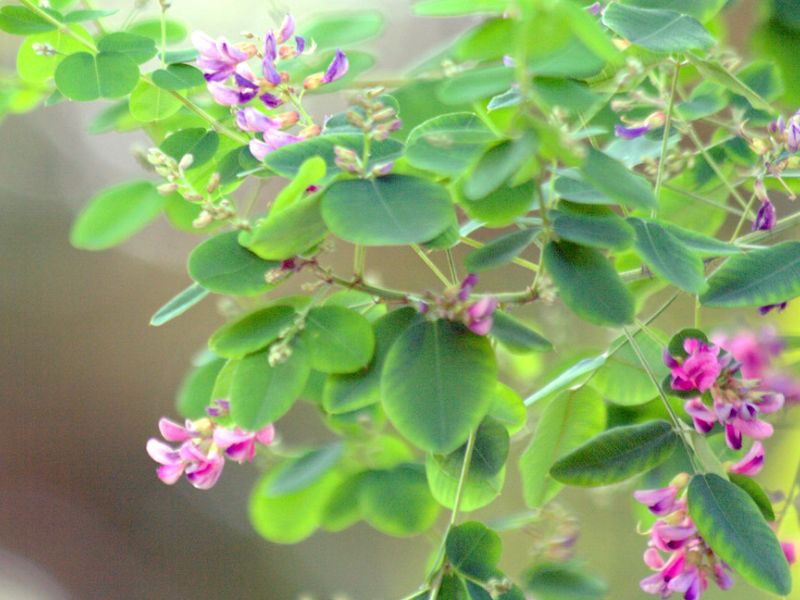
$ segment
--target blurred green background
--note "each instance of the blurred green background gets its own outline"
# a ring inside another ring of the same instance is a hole
[[[281,547],[264,542],[251,531],[246,514],[247,496],[258,469],[229,465],[219,485],[209,492],[195,491],[183,481],[171,489],[158,482],[144,445],[162,414],[173,414],[173,396],[192,356],[222,319],[214,302],[208,300],[177,321],[157,330],[146,326],[152,312],[189,282],[182,263],[197,238],[159,223],[114,251],[96,254],[76,251],[67,244],[69,223],[87,198],[107,185],[142,175],[130,152],[147,144],[139,135],[89,135],[84,130],[100,106],[63,104],[29,114],[9,117],[0,126],[1,335],[0,390],[0,599],[114,598],[316,598],[391,599],[410,593],[421,579],[431,539],[394,540],[360,524],[341,534],[320,533],[298,546]],[[242,29],[266,30],[290,10],[299,20],[323,10],[377,8],[387,15],[384,36],[368,45],[377,54],[376,76],[396,74],[455,36],[472,22],[467,19],[414,19],[409,0],[227,0],[174,0],[171,12],[195,28],[234,39]],[[640,560],[646,539],[638,534],[628,485],[586,493],[565,493],[561,500],[583,526],[577,554],[609,581],[611,600],[642,598],[637,581],[649,573]],[[757,26],[772,2],[735,2],[728,14],[727,38],[746,56],[753,47],[787,65],[800,54],[800,35],[779,25]],[[603,331],[572,320],[559,306],[534,306],[525,311],[560,348],[574,352],[576,340],[588,350],[600,348],[608,339]],[[414,289],[436,288],[436,282],[410,252],[370,252],[370,276]],[[787,488],[800,459],[794,412],[788,412],[768,450],[770,467],[763,479],[769,489]],[[288,441],[323,440],[327,435],[311,406],[301,404],[279,427]],[[507,573],[520,573],[529,563],[532,540],[523,532],[506,536],[503,564]],[[477,516],[510,514],[523,508],[513,456],[505,491],[497,502]],[[485,279],[487,289],[517,289],[527,284],[525,271],[509,270]],[[754,314],[707,311],[707,322],[731,326],[765,323]],[[665,331],[685,325],[693,308],[683,299],[657,325]],[[769,317],[785,333],[800,335],[800,301],[782,315]],[[739,582],[725,595],[712,590],[707,597],[735,600],[767,598]],[[12,70],[18,39],[4,34],[0,38],[3,72]],[[799,100],[800,70],[789,69],[787,96]],[[330,98],[312,107],[319,116],[340,109],[343,100]],[[797,3],[779,0],[784,25],[797,16]],[[127,11],[133,0],[103,0],[102,6]],[[787,526],[800,538],[795,522]]]

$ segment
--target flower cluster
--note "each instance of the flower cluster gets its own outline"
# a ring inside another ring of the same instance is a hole
[[[261,139],[255,138],[250,141],[250,151],[256,159],[261,160],[270,152],[278,148],[319,134],[321,128],[306,117],[301,130],[296,135],[285,131],[300,121],[300,114],[294,110],[268,115],[252,106],[246,106],[257,97],[265,108],[271,111],[288,102],[298,106],[304,92],[338,80],[347,73],[349,65],[346,55],[338,48],[327,70],[307,76],[299,89],[291,83],[289,72],[280,70],[281,62],[312,53],[315,49],[303,37],[295,34],[295,20],[287,15],[279,29],[267,32],[260,47],[252,41],[232,45],[224,38],[214,39],[202,32],[195,32],[191,39],[200,54],[196,63],[204,73],[209,92],[216,102],[224,106],[246,107],[236,112],[236,125],[245,132],[261,134]],[[255,57],[260,59],[261,77],[256,76],[248,61]]]
[[[462,322],[475,334],[485,336],[490,332],[493,324],[493,316],[499,304],[496,298],[489,296],[484,296],[473,302],[469,302],[471,294],[478,281],[478,276],[470,273],[462,282],[459,287],[448,290],[441,296],[429,295],[425,301],[420,302],[419,307],[420,312],[424,314],[430,314],[437,318]]]
[[[773,434],[773,427],[759,417],[776,411],[783,407],[784,395],[770,390],[764,390],[759,387],[760,382],[742,379],[741,364],[729,353],[721,351],[720,346],[708,343],[695,338],[686,338],[683,345],[686,356],[675,357],[665,352],[664,359],[671,372],[671,384],[673,389],[682,393],[699,394],[685,402],[684,408],[691,417],[698,432],[709,433],[717,422],[723,427],[727,445],[734,450],[741,450],[743,435],[758,441],[769,437]],[[712,406],[706,404],[704,397],[710,397]]]
[[[222,417],[226,417],[229,411],[228,401],[218,401],[216,405],[207,409],[208,417],[195,420],[187,420],[184,426],[163,417],[159,422],[159,429],[165,441],[180,443],[179,447],[175,448],[155,438],[149,440],[146,447],[148,455],[160,465],[157,469],[158,477],[165,483],[171,485],[177,482],[184,473],[188,481],[196,488],[206,490],[214,486],[222,473],[226,458],[239,463],[252,460],[255,454],[256,444],[270,445],[274,438],[275,430],[271,424],[256,432],[246,432],[238,427],[230,428],[221,426],[216,420]]]
[[[688,473],[680,473],[666,488],[638,491],[633,494],[637,501],[647,506],[651,513],[659,517],[649,531],[650,539],[644,555],[644,563],[656,572],[640,581],[640,586],[644,592],[666,598],[675,593],[682,593],[685,600],[697,600],[708,587],[709,580],[713,580],[723,590],[729,589],[733,583],[730,573],[730,567],[716,555],[699,534],[688,512],[686,489],[689,479]]]
[[[800,148],[800,110],[799,110],[787,120],[782,116],[770,124],[768,129],[770,134],[776,139],[784,144],[787,151],[793,154],[798,152]]]

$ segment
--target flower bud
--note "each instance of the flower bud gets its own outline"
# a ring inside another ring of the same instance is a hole
[[[318,88],[322,85],[323,81],[324,73],[320,72],[310,75],[305,78],[303,85],[304,89],[309,91],[314,90]]]
[[[219,187],[221,180],[221,175],[218,171],[212,174],[207,187],[207,192],[210,194],[216,191]]]
[[[178,190],[178,185],[175,183],[166,183],[158,186],[157,190],[160,194],[164,195],[168,195]]]
[[[214,219],[212,215],[207,211],[203,209],[198,216],[192,223],[193,227],[198,228],[202,228],[206,227],[212,223]]]
[[[178,168],[183,171],[184,171],[190,168],[194,161],[194,158],[192,154],[185,154],[180,160],[178,164]]]

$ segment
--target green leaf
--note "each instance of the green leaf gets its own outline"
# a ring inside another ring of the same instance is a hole
[[[498,563],[502,554],[502,543],[499,535],[478,521],[470,521],[452,528],[448,533],[445,544],[446,555],[450,563],[456,570],[465,575],[482,581],[486,581],[496,574]]]
[[[579,205],[561,202],[558,211],[551,211],[554,232],[561,238],[587,246],[622,250],[630,246],[633,242],[633,230],[622,218],[606,207],[598,206]]]
[[[271,208],[270,213],[275,214],[294,204],[304,197],[309,187],[318,183],[325,178],[326,172],[326,166],[324,160],[319,157],[312,157],[303,162],[297,174],[287,186],[276,196]]]
[[[700,298],[702,304],[708,306],[732,308],[758,306],[781,303],[794,298],[800,295],[800,242],[790,241],[777,244],[769,248],[754,250],[728,258],[722,265],[707,281],[709,288]]]
[[[612,343],[612,348],[618,348],[597,371],[589,384],[609,401],[622,406],[637,406],[647,403],[658,395],[658,390],[642,367],[637,355],[622,336]],[[663,363],[662,352],[667,340],[661,343],[652,339],[653,331],[636,333],[634,338],[648,365],[659,381],[670,372]]]
[[[360,484],[364,473],[357,473],[344,481],[336,488],[329,498],[322,512],[321,526],[327,531],[336,532],[342,531],[358,522],[361,516],[358,500],[360,492]]]
[[[208,162],[213,158],[219,147],[220,139],[216,131],[206,129],[201,127],[182,129],[170,135],[161,143],[160,148],[164,153],[178,161],[188,154],[192,155],[193,159],[190,169],[194,169]]]
[[[143,36],[150,38],[160,45],[161,41],[161,18],[151,18],[139,21],[127,28],[127,32]],[[165,22],[166,32],[166,40],[167,44],[173,44],[183,41],[187,36],[188,32],[185,26],[178,22],[167,18]]]
[[[480,13],[489,13],[502,14],[511,4],[510,0],[420,0],[414,6],[414,11],[417,15],[426,16],[459,16]]]
[[[150,325],[157,327],[163,325],[179,316],[204,299],[210,292],[196,283],[194,283],[178,294],[161,307],[151,318]]]
[[[440,320],[433,322],[426,321],[412,326],[394,343],[386,360],[381,380],[381,394],[386,414],[400,433],[417,446],[429,452],[447,453],[461,445],[482,420],[492,402],[496,387],[496,364],[489,341],[484,337],[475,335],[460,323]]]
[[[694,66],[705,80],[716,82],[735,94],[744,97],[755,108],[767,111],[770,114],[774,112],[773,107],[756,92],[719,63],[702,59],[691,54],[687,54],[686,57],[690,63]]]
[[[343,12],[323,13],[308,24],[301,32],[308,41],[316,44],[318,49],[327,49],[348,46],[374,38],[383,30],[384,20],[380,11],[361,10],[356,12]]]
[[[322,199],[322,216],[332,232],[346,241],[367,246],[403,245],[431,240],[444,231],[453,221],[453,208],[446,188],[420,178],[398,175],[391,175],[375,179],[338,181],[328,188]]]
[[[313,369],[327,373],[351,373],[367,366],[372,358],[375,346],[375,339],[371,325],[367,319],[354,311],[340,306],[322,306],[310,310],[307,315],[304,329],[301,335],[310,352],[310,361]]]
[[[730,481],[745,491],[755,503],[765,520],[770,521],[775,521],[776,517],[773,508],[772,503],[764,489],[753,479],[747,476],[734,473],[728,474]]]
[[[704,23],[712,18],[723,9],[727,0],[622,0],[622,4],[648,9],[663,9],[689,15]]]
[[[755,503],[744,490],[714,474],[694,475],[689,486],[688,497],[689,512],[700,534],[717,555],[749,583],[774,594],[786,596],[790,593],[792,585],[790,571],[778,540],[764,520]]]
[[[142,80],[132,92],[128,105],[131,115],[138,121],[146,123],[163,120],[177,113],[182,106],[181,102],[168,92]]]
[[[70,242],[74,247],[90,250],[100,250],[114,246],[128,239],[156,218],[160,213],[164,205],[164,199],[149,181],[134,181],[106,189],[90,200],[78,216],[72,227],[70,234]]]
[[[657,203],[654,193],[648,181],[643,177],[632,172],[624,165],[606,154],[590,148],[587,158],[581,170],[584,180],[602,193],[618,203],[632,208],[651,209],[656,207]]]
[[[550,476],[549,471],[554,462],[604,429],[606,420],[606,409],[601,397],[594,390],[585,387],[575,391],[568,391],[558,396],[545,408],[529,446],[521,456],[519,465],[522,476],[523,493],[527,506],[534,508],[539,508],[554,498],[563,486]]]
[[[66,57],[78,52],[84,51],[85,47],[78,39],[92,40],[92,36],[81,25],[70,25],[64,31],[59,30],[30,35],[23,40],[17,55],[16,66],[18,75],[23,81],[31,83],[43,83],[48,81],[54,74],[57,67]],[[54,56],[44,56],[37,53],[33,48],[39,44],[50,44],[58,53]]]
[[[607,360],[607,354],[602,354],[594,357],[583,359],[567,369],[525,400],[525,406],[531,406],[553,394],[569,387],[573,384],[581,380],[585,380],[587,376],[591,377]]]
[[[527,213],[536,202],[537,194],[536,185],[533,181],[513,187],[507,184],[502,186],[487,196],[477,201],[472,201],[463,197],[457,197],[458,203],[471,218],[484,223],[489,227],[505,227],[514,223],[517,218]],[[458,196],[459,192],[456,186],[454,190]]]
[[[267,272],[280,266],[278,262],[263,260],[239,244],[237,240],[238,232],[234,231],[216,235],[197,246],[190,255],[188,261],[188,271],[193,280],[214,293],[249,296],[263,293],[274,287],[266,282],[265,277]]]
[[[607,597],[608,587],[605,582],[586,572],[586,568],[582,565],[571,562],[567,563],[546,563],[538,565],[527,572],[524,577],[526,590],[534,594],[538,600],[600,600]]]
[[[182,382],[177,393],[176,400],[177,411],[183,418],[196,419],[207,416],[206,409],[214,399],[213,392],[219,374],[227,362],[218,358],[192,369]]]
[[[0,10],[0,30],[4,31],[11,34],[26,35],[34,34],[51,31],[57,27],[37,14],[22,6],[3,6]]]
[[[516,140],[503,142],[493,147],[483,155],[462,184],[462,191],[467,199],[475,201],[485,197],[505,183],[522,168],[523,164],[535,153],[537,144],[533,136],[527,135]]]
[[[459,484],[461,469],[459,464],[455,469],[445,456],[428,454],[426,458],[426,475],[430,491],[434,498],[443,506],[450,509],[454,506]],[[483,507],[492,502],[501,492],[504,484],[506,472],[505,466],[496,475],[489,477],[480,477],[470,472],[462,488],[459,509],[463,512],[470,512]]]
[[[657,53],[683,52],[689,50],[710,48],[715,44],[714,39],[701,23],[693,17],[669,10],[644,9],[612,2],[603,12],[602,22],[616,33],[632,43]]]
[[[388,535],[399,537],[412,536],[428,530],[434,523],[439,512],[439,507],[429,492],[424,473],[417,465],[406,464],[387,470],[375,470],[365,473],[360,486],[359,505],[365,520],[377,530]]]
[[[291,306],[278,305],[266,307],[244,315],[222,326],[210,338],[208,344],[210,349],[220,356],[236,359],[245,357],[266,347],[277,339],[283,330],[291,326],[297,318],[295,311]]]
[[[470,470],[475,477],[485,479],[497,475],[505,466],[509,451],[509,435],[507,429],[501,423],[490,417],[486,417],[477,429],[475,443],[470,465]],[[460,474],[463,466],[467,445],[466,443],[443,458],[443,466],[449,473]]]
[[[718,240],[705,234],[690,230],[672,223],[666,222],[659,222],[660,227],[676,238],[693,252],[702,257],[712,257],[732,255],[741,253],[742,249],[735,245]]]
[[[113,32],[102,37],[97,43],[98,50],[101,52],[115,52],[126,55],[138,64],[145,63],[156,55],[157,51],[155,43],[151,38],[127,32]]]
[[[101,52],[96,55],[85,52],[78,52],[63,59],[55,70],[55,82],[59,91],[68,98],[78,101],[91,101],[101,98],[119,98],[127,95],[135,88],[139,80],[139,68],[135,61],[125,54],[114,52]]]
[[[65,15],[64,14],[63,22],[68,23],[72,23],[96,20],[114,15],[119,11],[115,9],[81,9],[72,11]]]
[[[327,473],[311,485],[292,493],[281,496],[272,497],[267,494],[274,479],[279,476],[280,471],[274,470],[265,475],[256,485],[250,496],[249,509],[250,520],[256,532],[269,541],[284,544],[293,544],[308,538],[320,525],[324,508],[334,492],[343,481],[342,475],[334,470]]]
[[[277,174],[291,179],[295,177],[306,160],[316,156],[321,157],[326,163],[326,175],[323,184],[331,181],[342,172],[336,164],[334,150],[334,146],[341,146],[353,150],[360,157],[363,153],[364,136],[360,133],[336,133],[311,138],[279,148],[269,153],[264,160],[264,164],[272,171]],[[370,168],[379,164],[383,164],[400,156],[403,150],[403,144],[391,138],[386,140],[373,142],[370,147]]]
[[[606,205],[616,203],[612,199],[585,181],[580,172],[573,170],[562,171],[556,179],[554,187],[555,192],[559,197],[576,203],[593,205],[594,204]]]
[[[509,89],[514,81],[514,70],[503,66],[489,67],[477,68],[462,72],[444,81],[436,90],[437,99],[447,104],[455,105],[475,102],[498,94]]]
[[[489,410],[488,415],[505,426],[512,435],[520,430],[525,424],[527,416],[525,406],[521,397],[512,389],[507,385],[498,383],[495,399]]]
[[[420,318],[416,310],[411,307],[405,307],[393,311],[378,319],[374,324],[375,348],[374,354],[366,371],[348,374],[333,374],[327,378],[323,392],[322,405],[326,412],[336,414],[357,410],[380,401],[380,383],[381,373],[390,349],[396,340],[409,326]]]
[[[607,259],[596,250],[567,242],[549,242],[545,248],[543,265],[554,281],[565,304],[582,318],[599,325],[621,325],[631,323],[634,317],[633,298],[616,272]]]
[[[174,91],[182,90],[201,86],[205,84],[205,79],[202,72],[194,66],[183,64],[171,64],[165,68],[157,70],[152,73],[152,80],[155,85],[165,90]]]
[[[280,496],[292,493],[306,488],[317,481],[334,467],[339,461],[342,456],[344,448],[342,442],[335,442],[309,451],[297,458],[287,461],[278,469],[278,473],[271,480],[265,491],[268,496]]]
[[[515,231],[495,239],[488,243],[483,247],[473,251],[467,256],[464,262],[467,270],[474,273],[499,267],[510,262],[525,250],[533,241],[539,233],[539,228],[529,228]]]
[[[545,352],[552,349],[552,344],[545,338],[531,328],[525,323],[503,311],[498,310],[494,314],[492,327],[490,335],[499,342],[507,349],[514,354],[526,354],[534,352]]]
[[[674,432],[670,423],[663,421],[651,421],[641,425],[617,427],[600,434],[556,462],[550,470],[551,476],[562,483],[585,487],[601,486],[619,482],[649,470],[661,464],[669,458],[679,444],[679,436]]]
[[[453,176],[458,176],[480,155],[486,144],[497,138],[474,113],[454,113],[435,117],[419,125],[410,132],[406,144],[406,158],[412,166],[437,173]]]
[[[252,354],[239,361],[233,372],[229,393],[231,417],[237,425],[248,431],[256,431],[285,415],[302,392],[310,375],[310,369],[307,357],[302,345],[293,344],[291,356],[284,362],[271,366],[268,360],[268,352]]]
[[[304,253],[324,239],[328,231],[320,210],[320,200],[318,196],[310,196],[276,212],[272,211],[249,231],[242,231],[239,235],[240,243],[262,258],[274,260],[284,260]]]
[[[664,229],[657,222],[638,218],[629,218],[627,222],[632,225],[636,233],[635,248],[638,254],[657,275],[676,285],[682,290],[695,294],[703,292],[706,288],[703,262],[699,257],[689,251],[680,240]]]

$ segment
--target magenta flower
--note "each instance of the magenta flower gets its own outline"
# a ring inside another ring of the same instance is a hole
[[[643,591],[665,599],[676,593],[683,594],[684,600],[697,600],[707,588],[709,579],[713,579],[721,589],[729,589],[732,584],[728,566],[705,544],[688,513],[685,495],[685,490],[690,478],[685,472],[674,478],[669,487],[658,490],[635,491],[634,496],[649,507],[659,505],[657,514],[663,518],[657,520],[650,531],[650,541],[643,557],[645,564],[656,573],[641,580],[640,586]],[[668,554],[666,560],[661,553]],[[676,499],[678,492],[682,496]]]
[[[231,87],[217,81],[209,81],[208,86],[208,90],[216,102],[225,106],[231,106],[242,105],[247,103],[259,94],[259,86],[255,81],[255,77],[250,68],[246,63],[242,63],[235,68],[234,77],[234,85]]]
[[[672,513],[677,509],[676,500],[678,489],[676,485],[672,484],[667,487],[658,489],[635,491],[634,498],[639,502],[647,506],[650,512],[658,516],[665,516]]]
[[[728,337],[724,335],[716,334],[713,338],[715,343],[731,354],[740,366],[743,379],[763,379],[771,372],[773,360],[783,352],[784,345],[773,329],[764,327],[758,334],[744,330],[732,336]],[[768,386],[763,389],[772,389]]]
[[[257,160],[262,161],[271,152],[281,147],[295,143],[303,140],[305,138],[297,136],[275,129],[268,129],[263,134],[263,140],[254,139],[250,141],[249,146],[250,151]]]
[[[756,441],[753,445],[748,453],[744,457],[734,464],[729,467],[729,472],[752,477],[756,476],[762,469],[764,464],[764,450],[762,442]]]
[[[587,11],[594,16],[598,16],[602,13],[603,7],[600,2],[596,2],[586,7]]]
[[[206,409],[211,418],[204,418],[193,421],[187,419],[185,427],[166,418],[159,419],[159,430],[166,441],[182,443],[177,449],[157,439],[151,439],[147,442],[146,449],[151,458],[159,464],[157,475],[164,483],[171,485],[177,482],[183,474],[195,488],[207,490],[214,486],[222,473],[226,457],[238,463],[253,460],[255,453],[256,443],[263,445],[271,445],[275,434],[274,427],[270,424],[256,432],[247,432],[237,427],[232,429],[220,426],[213,418],[227,416],[229,408],[227,401],[218,401],[216,405]]]
[[[794,543],[793,542],[781,542],[781,547],[783,551],[785,557],[788,563],[792,565],[796,562],[797,558],[796,553],[796,547]]]
[[[228,43],[225,38],[214,39],[199,30],[192,34],[192,43],[201,54],[196,61],[198,67],[202,70],[207,81],[223,81],[229,78],[234,72],[237,66],[251,58],[250,54]]]
[[[466,323],[468,327],[473,333],[483,336],[489,333],[493,324],[493,315],[499,304],[495,298],[491,297],[483,297],[466,308]]]
[[[719,347],[705,344],[699,340],[692,338],[686,338],[683,345],[688,356],[681,361],[674,358],[667,366],[671,365],[672,387],[677,390],[684,391],[696,390],[702,393],[711,388],[722,371],[722,364],[719,359]]]
[[[473,289],[477,284],[479,279],[477,274],[469,273],[464,279],[461,283],[458,294],[458,299],[463,302],[467,301],[472,293]]]

